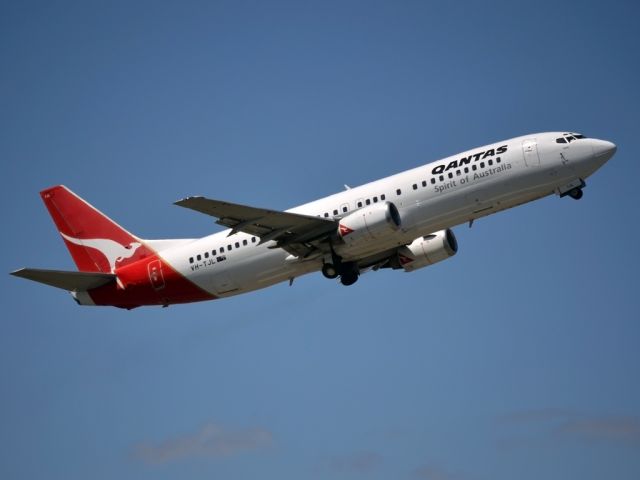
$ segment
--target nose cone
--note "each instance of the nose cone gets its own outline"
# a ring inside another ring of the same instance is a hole
[[[593,139],[592,142],[594,157],[599,161],[603,163],[607,161],[616,153],[617,147],[614,143],[604,140]]]

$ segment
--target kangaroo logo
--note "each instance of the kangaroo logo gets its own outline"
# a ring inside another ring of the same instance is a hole
[[[61,232],[59,233],[68,241],[79,246],[92,248],[101,252],[106,258],[110,267],[110,273],[114,273],[116,265],[116,263],[133,256],[137,250],[142,244],[138,242],[132,242],[128,245],[126,247],[110,239],[82,239],[70,237]]]
[[[341,237],[344,237],[355,231],[345,225],[341,224],[339,224],[339,233]]]

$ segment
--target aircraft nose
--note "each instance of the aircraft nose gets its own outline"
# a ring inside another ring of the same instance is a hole
[[[604,140],[593,139],[592,142],[594,157],[600,161],[605,162],[611,158],[615,154],[617,147],[614,143]]]

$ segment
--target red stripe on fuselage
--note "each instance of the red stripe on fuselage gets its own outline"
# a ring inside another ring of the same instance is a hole
[[[113,283],[91,290],[88,293],[96,305],[121,307],[129,309],[146,305],[165,305],[210,300],[218,298],[199,287],[178,272],[157,254],[116,269],[115,273],[118,279],[118,283]]]

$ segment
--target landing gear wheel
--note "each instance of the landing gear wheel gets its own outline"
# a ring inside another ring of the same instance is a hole
[[[333,279],[337,278],[338,274],[338,272],[336,268],[333,264],[329,263],[325,263],[322,267],[322,273],[325,277],[329,279]]]
[[[348,286],[354,284],[358,280],[359,274],[359,270],[356,263],[352,262],[346,262],[342,264],[342,268],[340,274],[341,279],[340,280],[343,285]]]
[[[582,198],[583,196],[583,192],[581,188],[576,187],[569,191],[568,194],[570,197],[576,200],[578,200]]]
[[[358,274],[353,272],[349,272],[341,275],[341,279],[340,280],[343,286],[349,286],[355,283],[358,279]]]

